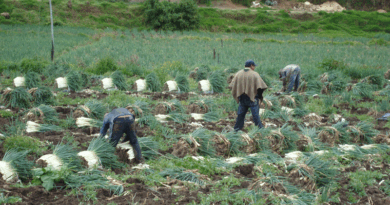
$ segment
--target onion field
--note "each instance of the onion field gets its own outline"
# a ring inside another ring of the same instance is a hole
[[[55,27],[55,63],[50,62],[51,41],[49,28],[41,26],[14,26],[0,25],[0,204],[390,204],[390,124],[386,115],[390,110],[390,71],[388,35],[380,36],[382,40],[357,37],[330,38],[312,35],[263,35],[226,33],[95,30],[84,28]],[[254,125],[249,111],[242,131],[233,131],[238,105],[231,95],[228,85],[235,73],[240,70],[247,59],[253,59],[257,65],[256,70],[268,86],[259,113],[265,128],[259,129]],[[128,143],[119,143],[117,147],[112,147],[105,136],[99,134],[105,113],[122,106],[136,116],[136,133],[146,163],[136,164],[133,149]],[[289,64],[299,64],[302,70],[301,83],[297,93],[279,93],[283,84],[278,79],[277,71]]]

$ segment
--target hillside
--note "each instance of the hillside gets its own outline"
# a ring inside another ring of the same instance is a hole
[[[278,10],[267,7],[254,9],[254,8],[247,9],[239,5],[237,10],[214,8],[203,5],[197,9],[200,19],[199,30],[215,32],[270,33],[314,33],[328,35],[347,35],[373,37],[377,32],[385,32],[390,33],[390,13],[367,12],[351,10],[335,13],[317,12],[296,12],[288,10]],[[57,0],[53,2],[54,24],[57,26],[70,26],[96,28],[100,28],[127,29],[136,28],[140,30],[153,28],[146,23],[146,18],[143,4],[139,3],[133,3],[98,1],[91,1],[85,2],[75,1]],[[11,1],[5,0],[0,8],[0,12],[8,12],[11,18],[0,17],[0,24],[27,24],[48,25],[50,24],[48,1],[42,1],[25,0],[17,1]],[[224,8],[225,4],[216,2],[214,6]],[[283,8],[283,0],[277,8]],[[228,3],[231,6],[236,4]]]

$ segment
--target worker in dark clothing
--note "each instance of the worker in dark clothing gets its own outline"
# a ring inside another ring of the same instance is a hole
[[[244,125],[245,116],[249,108],[251,109],[253,118],[254,124],[260,128],[264,127],[263,126],[259,114],[259,99],[261,103],[263,100],[263,91],[267,89],[267,86],[262,79],[258,73],[254,71],[256,65],[253,60],[248,60],[245,64],[245,68],[236,73],[232,81],[229,86],[232,90],[232,94],[234,98],[239,104],[236,123],[233,130],[237,131],[242,129]]]
[[[103,121],[103,125],[100,131],[100,134],[103,138],[106,134],[108,129],[110,128],[109,138],[114,148],[118,143],[124,132],[126,136],[123,142],[130,141],[131,146],[132,146],[136,153],[135,152],[137,162],[143,162],[144,160],[141,153],[141,149],[138,142],[135,131],[135,119],[134,115],[130,113],[127,109],[123,108],[117,108],[106,114]]]

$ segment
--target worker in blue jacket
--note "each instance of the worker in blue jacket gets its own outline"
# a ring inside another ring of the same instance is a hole
[[[134,115],[130,113],[127,109],[123,108],[117,108],[106,114],[103,121],[103,125],[100,131],[101,138],[106,135],[108,129],[110,128],[109,138],[114,148],[118,143],[124,132],[126,136],[123,142],[130,141],[131,146],[132,146],[136,153],[135,152],[137,162],[144,162],[144,160],[141,153],[141,149],[138,142],[135,131],[135,119]]]

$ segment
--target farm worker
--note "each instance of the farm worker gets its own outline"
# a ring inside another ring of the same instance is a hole
[[[282,82],[283,80],[283,85],[282,92],[286,92],[290,93],[294,86],[294,91],[298,91],[297,90],[299,86],[300,76],[300,68],[299,66],[294,64],[289,64],[291,65],[288,65],[279,71],[279,77]]]
[[[144,160],[142,156],[140,147],[136,136],[135,129],[135,119],[134,115],[130,113],[127,109],[123,108],[117,108],[106,114],[103,121],[103,125],[100,131],[101,138],[106,135],[108,128],[110,128],[109,138],[114,148],[118,143],[120,139],[123,135],[124,132],[127,135],[123,141],[124,142],[130,141],[131,146],[132,146],[136,153],[136,160],[139,162],[143,162]]]
[[[263,127],[259,114],[259,99],[262,103],[263,99],[263,91],[267,89],[267,86],[258,73],[254,71],[256,65],[253,60],[247,60],[245,63],[245,68],[237,72],[229,86],[232,90],[233,97],[239,104],[237,115],[236,123],[233,130],[237,131],[242,129],[244,124],[245,116],[250,107],[255,125],[261,128]]]

